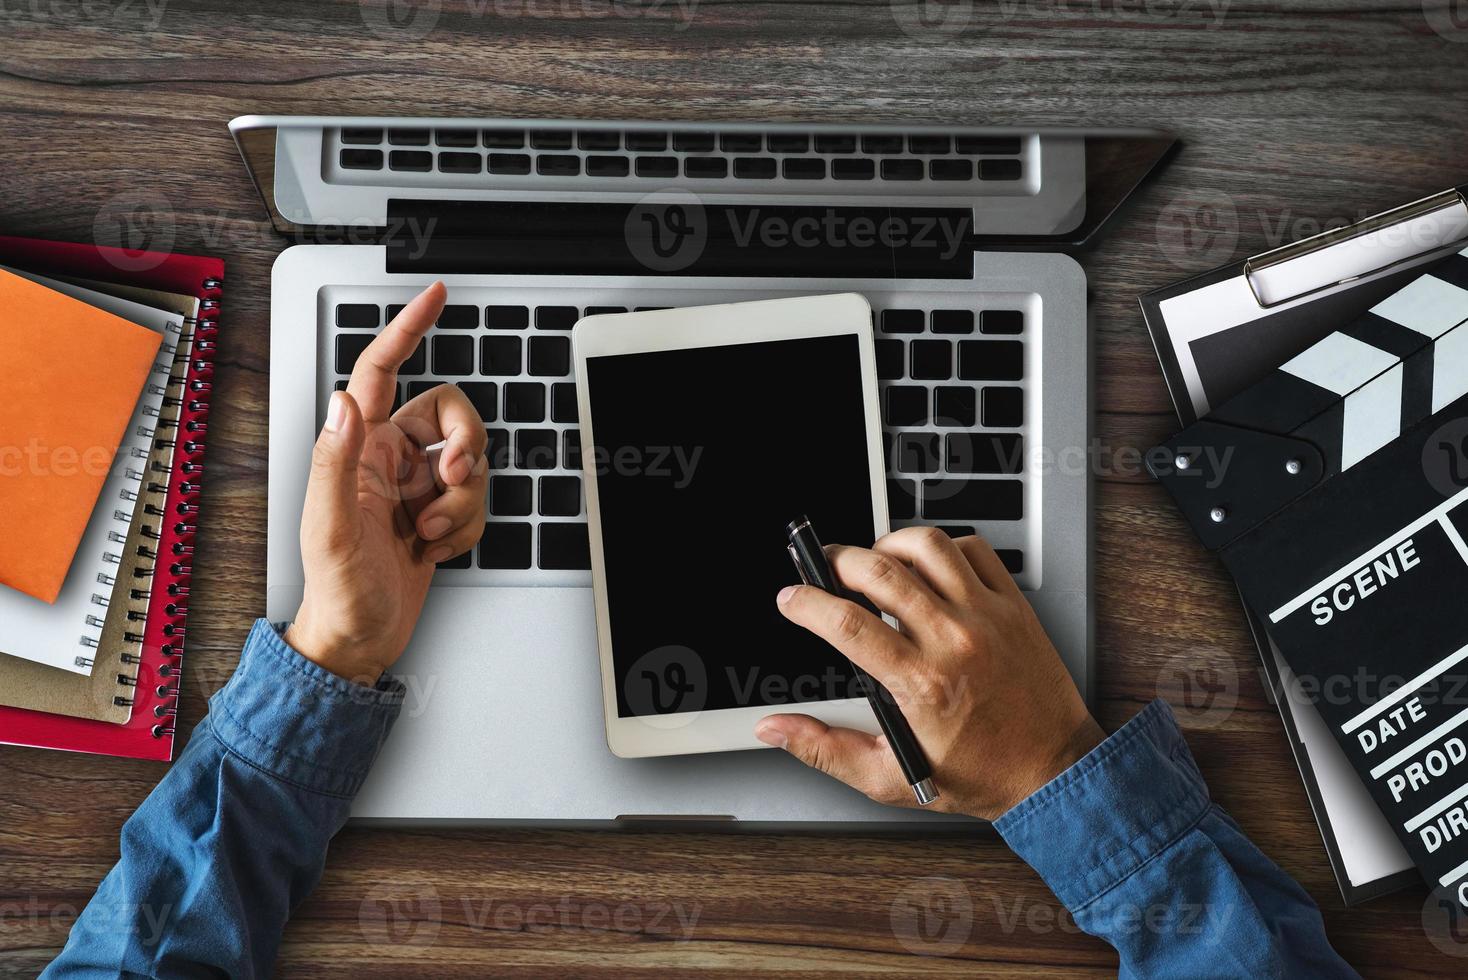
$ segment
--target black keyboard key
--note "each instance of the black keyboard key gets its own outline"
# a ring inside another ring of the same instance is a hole
[[[1017,549],[996,549],[996,554],[1012,576],[1018,574],[1023,571],[1024,563],[1022,551]]]
[[[1022,333],[1024,329],[1024,312],[1019,310],[985,310],[980,313],[980,331],[985,334],[1008,335],[1017,335]]]
[[[899,135],[884,134],[886,135],[867,135],[862,137],[862,149],[865,154],[895,154],[903,152],[903,138]]]
[[[439,153],[438,161],[440,171],[445,173],[464,174],[477,174],[481,172],[483,164],[482,158],[477,153],[449,152]]]
[[[626,177],[630,171],[629,161],[626,157],[597,155],[586,157],[586,175],[594,177]]]
[[[580,149],[590,151],[601,151],[618,150],[621,146],[621,134],[614,130],[599,130],[597,131],[582,131],[577,134],[577,143]]]
[[[476,329],[479,324],[479,312],[478,307],[469,305],[449,305],[444,307],[437,321],[437,327],[448,329]]]
[[[835,134],[821,134],[815,136],[815,150],[820,153],[835,154],[846,154],[856,152],[856,139],[855,135]]]
[[[910,367],[911,377],[916,380],[946,380],[952,377],[953,372],[952,359],[952,343],[946,340],[913,340],[910,345]]]
[[[410,401],[438,387],[442,386],[443,382],[433,381],[417,381],[411,382],[407,385],[406,399]]]
[[[1021,162],[1017,159],[984,159],[979,161],[978,172],[980,180],[1005,181],[1015,181],[1020,179],[1022,175]]]
[[[525,133],[521,130],[497,129],[493,130],[484,130],[482,134],[484,146],[488,148],[517,149],[524,147],[525,143]]]
[[[762,148],[762,138],[761,134],[737,133],[724,133],[720,139],[720,144],[723,151],[730,153],[742,153],[759,152]]]
[[[983,426],[997,428],[1018,427],[1023,424],[1024,412],[1023,389],[1006,387],[985,387],[982,394],[982,411],[981,418]]]
[[[956,139],[957,151],[962,154],[973,155],[1018,155],[1021,151],[1021,138],[1016,136],[987,137],[983,136],[961,136]]]
[[[359,357],[376,336],[371,334],[338,334],[335,341],[335,365],[336,373],[340,375],[350,375]]]
[[[441,569],[453,569],[458,570],[467,569],[471,567],[473,563],[473,548],[460,555],[442,562],[437,563],[436,568]]]
[[[946,135],[909,135],[908,140],[908,146],[911,153],[928,155],[949,153],[951,149],[951,138]]]
[[[795,180],[811,180],[824,179],[826,175],[826,166],[824,160],[813,158],[798,158],[783,160],[783,174],[786,179]]]
[[[531,567],[531,525],[527,523],[495,523],[487,524],[478,549],[478,566],[484,569],[527,569]]]
[[[1023,483],[1018,480],[945,478],[923,480],[921,515],[926,520],[1020,520],[1023,515]]]
[[[661,306],[639,306],[635,308],[635,312],[640,312],[659,311],[668,309],[671,307]]]
[[[837,180],[869,180],[874,178],[875,172],[874,161],[867,159],[836,159],[831,162],[831,173],[833,178]]]
[[[948,524],[937,526],[951,538],[959,538],[977,535],[974,527],[967,525],[961,525]]]
[[[929,161],[929,177],[935,181],[968,181],[973,179],[974,171],[972,161],[965,159],[944,159]]]
[[[899,160],[882,160],[881,175],[884,180],[900,181],[919,180],[923,175],[923,167],[921,161],[909,159]]]
[[[928,392],[926,388],[915,386],[894,386],[887,387],[884,393],[885,403],[885,419],[887,425],[897,427],[916,426],[926,424],[928,420]]]
[[[432,357],[433,373],[437,375],[454,376],[466,376],[474,373],[474,338],[466,336],[435,336],[432,343]]]
[[[776,166],[774,158],[756,157],[739,157],[734,160],[734,173],[736,178],[749,179],[773,179],[776,174]]]
[[[586,308],[586,316],[598,315],[617,314],[628,312],[625,307],[608,306],[591,306]]]
[[[542,476],[539,481],[539,513],[544,516],[571,517],[579,515],[581,508],[581,478],[574,476]]]
[[[359,144],[374,145],[382,143],[383,131],[379,128],[357,128],[349,127],[341,129],[341,142],[345,144]]]
[[[578,470],[582,469],[581,444],[578,429],[567,429],[563,435],[563,463],[565,469]]]
[[[549,429],[521,429],[515,432],[515,451],[514,455],[517,468],[533,470],[540,469],[554,469],[556,465],[557,433]]]
[[[532,513],[533,503],[533,479],[527,476],[513,475],[495,475],[490,477],[488,508],[490,513],[496,516],[527,516]]]
[[[386,307],[387,322],[390,323],[395,320],[405,307],[405,304],[391,304]]]
[[[887,479],[889,513],[891,518],[899,520],[909,520],[915,518],[917,509],[915,481],[908,479]]]
[[[712,179],[721,179],[728,176],[728,160],[720,157],[691,157],[684,160],[684,174],[689,178]]]
[[[931,322],[932,332],[936,334],[971,334],[974,330],[974,313],[969,310],[958,310],[947,309],[931,311]]]
[[[590,570],[588,527],[585,523],[555,522],[540,524],[540,542],[539,567],[543,569],[564,570]]]
[[[1023,444],[1021,435],[978,432],[948,434],[946,438],[946,470],[951,473],[996,474],[1016,475],[1023,471]]]
[[[528,423],[537,423],[545,421],[546,411],[546,385],[536,382],[512,382],[504,384],[504,405],[503,418],[505,422]]]
[[[571,369],[571,352],[569,339],[562,336],[532,336],[529,341],[529,374],[537,376],[553,376],[558,377],[568,375]]]
[[[881,332],[892,334],[899,334],[922,333],[924,326],[924,314],[922,310],[900,309],[882,310],[881,319]]]
[[[426,129],[415,129],[395,128],[388,131],[389,142],[393,145],[400,146],[428,146],[430,141],[430,132]]]
[[[879,380],[900,380],[905,374],[905,353],[902,341],[891,339],[876,339],[875,344],[877,371]]]
[[[938,472],[940,453],[940,436],[935,433],[900,433],[897,439],[896,465],[899,472],[924,474]]]
[[[535,325],[538,330],[571,330],[578,318],[578,308],[573,306],[542,306],[535,309]]]
[[[364,170],[379,170],[383,168],[384,155],[381,150],[367,149],[342,149],[339,155],[340,165],[343,169]]]
[[[666,156],[664,157],[638,157],[636,163],[637,176],[645,178],[666,178],[678,176],[678,161],[676,157]]]
[[[538,174],[546,176],[576,176],[580,174],[580,158],[572,155],[552,154],[543,154],[537,157],[536,166]]]
[[[683,163],[683,175],[689,178],[702,178],[714,180],[723,179],[730,175],[730,162],[723,157],[688,157]]]
[[[490,329],[515,330],[522,330],[527,328],[529,323],[529,312],[527,307],[512,305],[495,305],[485,307],[485,326]]]
[[[469,148],[478,146],[478,134],[475,130],[453,129],[441,129],[435,131],[435,141],[439,147],[464,148]]]
[[[335,325],[340,329],[362,330],[360,329],[374,330],[382,325],[381,310],[376,304],[341,304],[335,308]]]
[[[521,373],[522,363],[522,349],[521,338],[517,336],[494,336],[480,338],[480,373],[489,376],[516,376]]]
[[[507,175],[525,175],[530,173],[530,156],[526,154],[490,153],[488,160],[489,173]]]
[[[484,422],[489,423],[497,420],[497,409],[498,387],[495,382],[471,381],[459,382],[459,387],[468,398]]]
[[[1018,381],[1023,379],[1024,373],[1023,342],[1018,341],[959,341],[959,377],[964,380],[997,381]]]
[[[433,164],[433,153],[425,151],[415,151],[397,150],[389,153],[389,168],[394,171],[409,172],[428,172],[432,170]]]
[[[977,397],[974,389],[970,387],[941,386],[934,389],[934,420],[937,425],[947,427],[973,428],[977,421]]]
[[[576,388],[574,383],[557,383],[552,386],[551,405],[551,417],[553,422],[562,423],[578,423],[578,409]]]
[[[808,134],[800,133],[771,133],[766,136],[766,144],[769,151],[775,153],[803,153],[808,152],[810,145],[810,138]]]
[[[509,430],[501,428],[486,428],[487,439],[486,454],[491,472],[502,470],[510,468],[512,457],[510,434]]]
[[[672,143],[674,151],[687,152],[710,152],[714,150],[716,145],[715,133],[707,132],[685,133],[674,133],[672,137]]]
[[[667,148],[668,136],[665,132],[630,131],[625,134],[625,144],[628,151],[645,152],[664,152]]]
[[[573,134],[566,130],[532,130],[530,136],[531,148],[549,150],[569,150],[572,146]]]

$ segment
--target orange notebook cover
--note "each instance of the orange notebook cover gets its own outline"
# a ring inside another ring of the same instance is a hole
[[[0,583],[50,603],[55,602],[161,344],[161,334],[0,270],[0,429]]]

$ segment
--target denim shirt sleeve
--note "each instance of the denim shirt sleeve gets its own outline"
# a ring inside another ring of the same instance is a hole
[[[1227,814],[1214,804],[1167,704],[1159,699],[1065,772],[1002,816],[994,825],[1012,849],[1042,876],[1082,929],[1107,941],[1119,951],[1121,977],[1357,977],[1328,943],[1320,913],[1308,894],[1252,844]]]
[[[261,619],[250,633],[234,676],[210,701],[210,709],[174,765],[122,829],[120,858],[72,928],[63,953],[42,973],[45,978],[208,975],[258,977],[270,975],[287,917],[320,880],[328,842],[346,821],[351,803],[400,710],[405,689],[386,676],[373,689],[341,679],[310,662],[286,644],[277,628]]]

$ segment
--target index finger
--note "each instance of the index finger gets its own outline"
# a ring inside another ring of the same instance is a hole
[[[395,400],[398,369],[413,355],[424,335],[434,324],[442,311],[446,298],[446,286],[436,281],[408,303],[402,310],[363,351],[356,361],[347,389],[357,402],[367,422],[382,422],[388,418]]]
[[[914,644],[878,617],[852,601],[834,596],[815,586],[791,586],[781,591],[777,600],[781,612],[792,621],[823,638],[855,664],[883,683],[901,676],[916,652]]]

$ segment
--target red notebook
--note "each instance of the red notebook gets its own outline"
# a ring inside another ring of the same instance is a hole
[[[133,687],[132,719],[121,725],[0,706],[0,743],[163,761],[173,756],[193,556],[218,330],[225,263],[216,259],[0,236],[0,263],[47,275],[85,277],[199,297],[201,310],[192,326],[192,349],[178,419],[174,432],[158,431],[157,438],[175,441],[167,482],[166,505],[158,527],[157,562],[147,595],[148,609]]]

